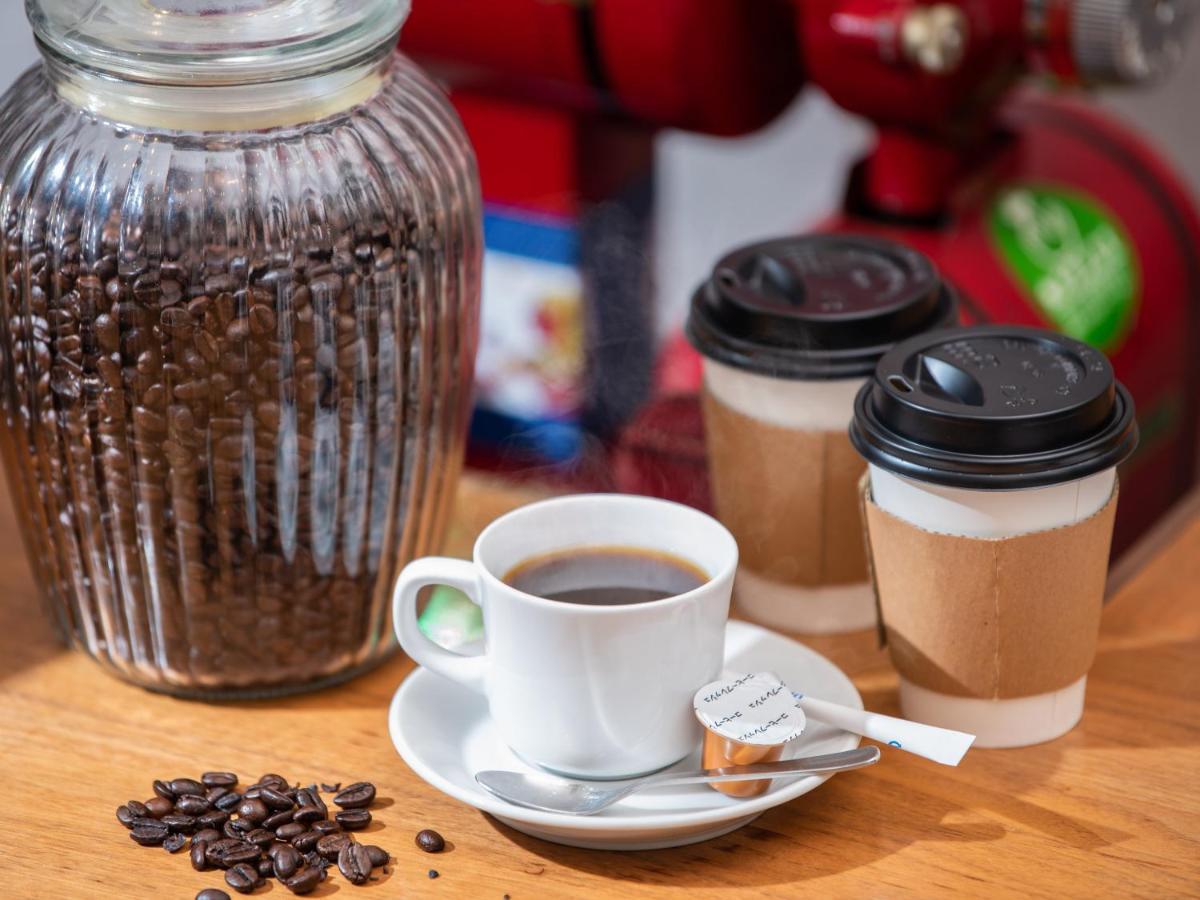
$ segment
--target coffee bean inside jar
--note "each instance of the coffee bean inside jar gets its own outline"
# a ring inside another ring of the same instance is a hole
[[[206,15],[206,45],[227,46],[228,66],[196,59],[163,34],[163,50],[178,69],[162,84],[164,117],[171,98],[205,120],[202,130],[170,117],[170,127],[97,115],[68,88],[95,66],[106,72],[107,113],[129,111],[138,59],[121,50],[120,30],[138,28],[139,0],[103,0],[114,12],[109,56],[76,60],[50,0],[39,0],[38,38],[66,57],[52,69],[33,68],[0,101],[0,283],[3,287],[4,425],[0,448],[43,595],[62,631],[112,669],[146,686],[189,694],[259,693],[292,689],[342,677],[377,659],[390,643],[386,602],[399,564],[436,548],[459,469],[475,344],[479,280],[478,192],[471,153],[446,101],[409,62],[391,52],[401,11],[378,17],[373,58],[364,65],[359,45],[346,47],[346,108],[294,111],[294,121],[250,127],[266,96],[267,48],[242,43],[243,10]],[[326,45],[320,32],[300,41],[285,34],[295,78],[305,77],[303,49]],[[204,94],[217,76],[224,79],[220,103]],[[213,128],[225,114],[237,117],[240,131]],[[329,79],[328,65],[307,77]]]

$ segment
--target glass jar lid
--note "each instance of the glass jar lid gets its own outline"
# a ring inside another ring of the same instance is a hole
[[[288,80],[348,66],[393,43],[409,11],[412,0],[26,0],[26,13],[43,48],[78,65],[119,79],[171,85],[233,85]]]

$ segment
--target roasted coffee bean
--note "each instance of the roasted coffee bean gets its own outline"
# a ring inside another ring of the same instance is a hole
[[[311,823],[311,829],[322,835],[334,833],[343,830],[341,825],[338,822],[325,819]]]
[[[223,834],[214,828],[208,827],[197,831],[192,836],[192,843],[221,840]]]
[[[207,848],[209,841],[205,840],[199,841],[193,840],[190,849],[190,859],[192,867],[197,871],[205,871],[209,866],[207,860]]]
[[[278,790],[278,789],[271,787],[263,787],[258,798],[269,808],[275,811],[285,811],[290,810],[296,805],[293,801]]]
[[[171,788],[168,782],[161,780],[155,780],[152,785],[154,793],[159,797],[163,798],[172,802],[176,799],[176,795]]]
[[[122,805],[116,809],[116,817],[119,822],[127,828],[132,828],[134,818],[150,818],[144,815],[140,816],[135,815],[130,809],[128,805]]]
[[[156,826],[144,825],[135,826],[130,832],[131,839],[144,846],[152,846],[161,845],[169,833],[168,828],[160,823]]]
[[[154,827],[160,824],[166,825],[159,820],[152,817],[134,817],[131,822],[131,827],[137,827],[141,826]]]
[[[336,823],[342,827],[345,831],[355,831],[364,829],[369,825],[372,819],[371,813],[366,809],[350,809],[337,812],[335,816]]]
[[[303,806],[316,806],[316,797],[319,797],[319,793],[314,791],[309,787],[298,787],[295,788],[295,800],[298,805]]]
[[[372,867],[380,867],[386,865],[390,860],[390,854],[377,845],[366,845],[365,849],[370,856]]]
[[[431,879],[435,879],[439,876],[439,872],[431,868],[428,872],[428,877]]]
[[[320,786],[322,792],[329,793],[337,793],[341,788],[340,782],[331,785],[322,783]]]
[[[248,842],[241,841],[236,844],[231,846],[224,852],[223,857],[224,861],[229,865],[233,865],[240,862],[255,862],[261,855],[261,849],[255,845]]]
[[[211,888],[207,888],[197,893],[195,900],[231,900],[230,895],[222,890]]]
[[[195,817],[203,814],[209,812],[212,808],[211,804],[203,796],[191,795],[181,795],[174,805],[177,812]]]
[[[265,856],[257,862],[257,871],[261,879],[266,879],[274,876],[273,861]]]
[[[318,841],[323,837],[319,832],[313,831],[307,831],[291,839],[291,844],[298,850],[304,853],[314,850]]]
[[[142,802],[134,800],[130,800],[125,805],[133,816],[140,817],[152,817],[148,807]]]
[[[288,824],[292,821],[293,811],[288,809],[273,814],[269,816],[261,823],[263,827],[273,831],[284,825]]]
[[[445,847],[445,839],[437,832],[430,829],[424,829],[416,835],[415,841],[418,847],[422,850],[429,853],[434,853],[441,852]]]
[[[209,788],[205,794],[205,799],[215,806],[216,802],[222,797],[230,793],[230,789],[226,787],[218,786]]]
[[[370,856],[365,847],[358,844],[349,844],[341,849],[337,858],[338,869],[345,878],[353,884],[358,885],[364,884],[370,876],[373,867],[371,861]]]
[[[196,817],[196,823],[198,828],[221,828],[230,818],[229,813],[221,810],[212,810]]]
[[[304,895],[312,892],[322,880],[323,870],[317,867],[306,866],[282,882],[293,894]]]
[[[308,824],[325,819],[327,814],[326,812],[316,806],[306,805],[296,809],[293,814],[293,823]]]
[[[277,850],[272,857],[274,875],[282,881],[292,876],[300,866],[302,861],[301,854],[294,847],[284,846]]]
[[[242,797],[246,800],[256,800],[260,798],[262,787],[261,785],[255,784],[245,788],[242,793]]]
[[[241,817],[229,820],[234,828],[243,835],[261,826],[248,818]]]
[[[147,800],[144,805],[149,815],[154,818],[161,818],[166,815],[172,813],[174,809],[174,800],[160,796],[156,796]]]
[[[169,828],[171,832],[186,834],[192,834],[196,829],[196,821],[194,817],[180,814],[171,814],[162,817],[160,821]]]
[[[267,818],[269,812],[265,804],[260,799],[245,799],[237,806],[237,813],[240,819],[244,820],[251,823],[260,823]]]
[[[163,846],[169,853],[174,853],[182,849],[187,841],[187,839],[182,833],[171,833],[163,842]]]
[[[348,834],[340,833],[322,836],[317,842],[316,849],[320,856],[328,860],[336,860],[338,853],[345,847],[353,843],[353,838]]]
[[[183,796],[188,795],[203,796],[206,790],[205,786],[196,780],[188,778],[178,778],[173,780],[169,783],[169,787],[177,799]]]
[[[234,811],[238,806],[242,800],[241,794],[231,791],[217,798],[214,804],[218,810],[229,812]]]
[[[246,834],[245,840],[259,847],[264,850],[272,844],[275,840],[275,834],[267,829],[260,828],[252,831]]]
[[[238,779],[235,773],[214,771],[215,772],[207,772],[202,775],[200,780],[206,787],[217,787],[232,788],[238,783]]]
[[[344,809],[364,808],[369,806],[374,801],[376,794],[376,789],[374,785],[368,782],[358,782],[343,789],[333,796],[333,802]]]
[[[267,306],[255,306],[250,310],[249,321],[251,332],[257,336],[264,336],[273,334],[276,326],[276,313]]]
[[[307,825],[300,823],[291,822],[277,828],[275,832],[276,836],[281,840],[290,841],[307,830]]]
[[[256,864],[253,866],[247,863],[238,863],[230,868],[225,875],[226,883],[236,891],[243,894],[248,894],[252,892],[263,882],[258,873]]]
[[[261,776],[258,780],[258,784],[264,786],[272,786],[279,790],[285,790],[289,788],[289,784],[285,778],[275,773],[268,773]]]
[[[330,865],[331,861],[324,859],[315,849],[302,855],[303,864],[320,869]]]
[[[261,850],[256,846],[245,841],[230,839],[225,839],[208,845],[206,857],[209,864],[222,868],[228,868],[241,862],[255,862],[261,855]]]
[[[234,840],[242,840],[245,833],[239,825],[238,820],[231,820],[226,821],[221,828],[221,832],[226,838]]]
[[[242,843],[238,838],[223,838],[216,841],[207,842],[206,851],[206,858],[209,864],[213,866],[217,865],[219,860],[230,846]]]
[[[314,809],[318,810],[320,814],[320,818],[326,818],[328,814],[328,809],[324,801],[320,796],[319,792],[312,788],[305,788],[297,791],[296,796],[296,801],[302,810],[309,809]]]

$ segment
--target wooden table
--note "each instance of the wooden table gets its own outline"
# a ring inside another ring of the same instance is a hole
[[[424,785],[396,755],[385,732],[385,705],[412,664],[399,657],[350,685],[284,701],[212,705],[158,697],[110,678],[81,654],[61,650],[43,621],[6,500],[0,500],[0,743],[8,803],[0,822],[0,896],[22,898],[139,897],[192,898],[201,887],[222,885],[220,874],[193,872],[184,856],[134,846],[112,815],[119,802],[149,795],[149,780],[225,767],[253,777],[270,770],[304,781],[374,779],[384,800],[372,839],[395,854],[393,873],[361,890],[333,877],[313,896],[443,898],[723,897],[1168,897],[1200,894],[1200,520],[1194,520],[1118,593],[1106,612],[1099,656],[1089,680],[1087,712],[1080,727],[1054,743],[1021,750],[971,751],[958,769],[891,752],[872,770],[841,777],[724,838],[675,850],[621,854],[565,848],[526,837]],[[852,674],[869,708],[896,714],[895,677],[869,636],[812,642]],[[472,481],[463,495],[454,549],[468,547],[472,530],[520,496]],[[418,828],[440,829],[453,846],[439,857],[422,854],[412,842]],[[291,896],[272,882],[270,897]]]

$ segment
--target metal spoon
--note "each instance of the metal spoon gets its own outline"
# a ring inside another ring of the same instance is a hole
[[[667,772],[625,781],[577,781],[539,773],[528,774],[501,770],[486,770],[475,774],[476,781],[488,791],[507,802],[537,810],[580,816],[592,815],[614,804],[634,792],[645,788],[684,784],[753,780],[765,777],[824,774],[866,767],[878,761],[881,755],[878,747],[870,746],[836,753],[772,762],[688,772]]]

